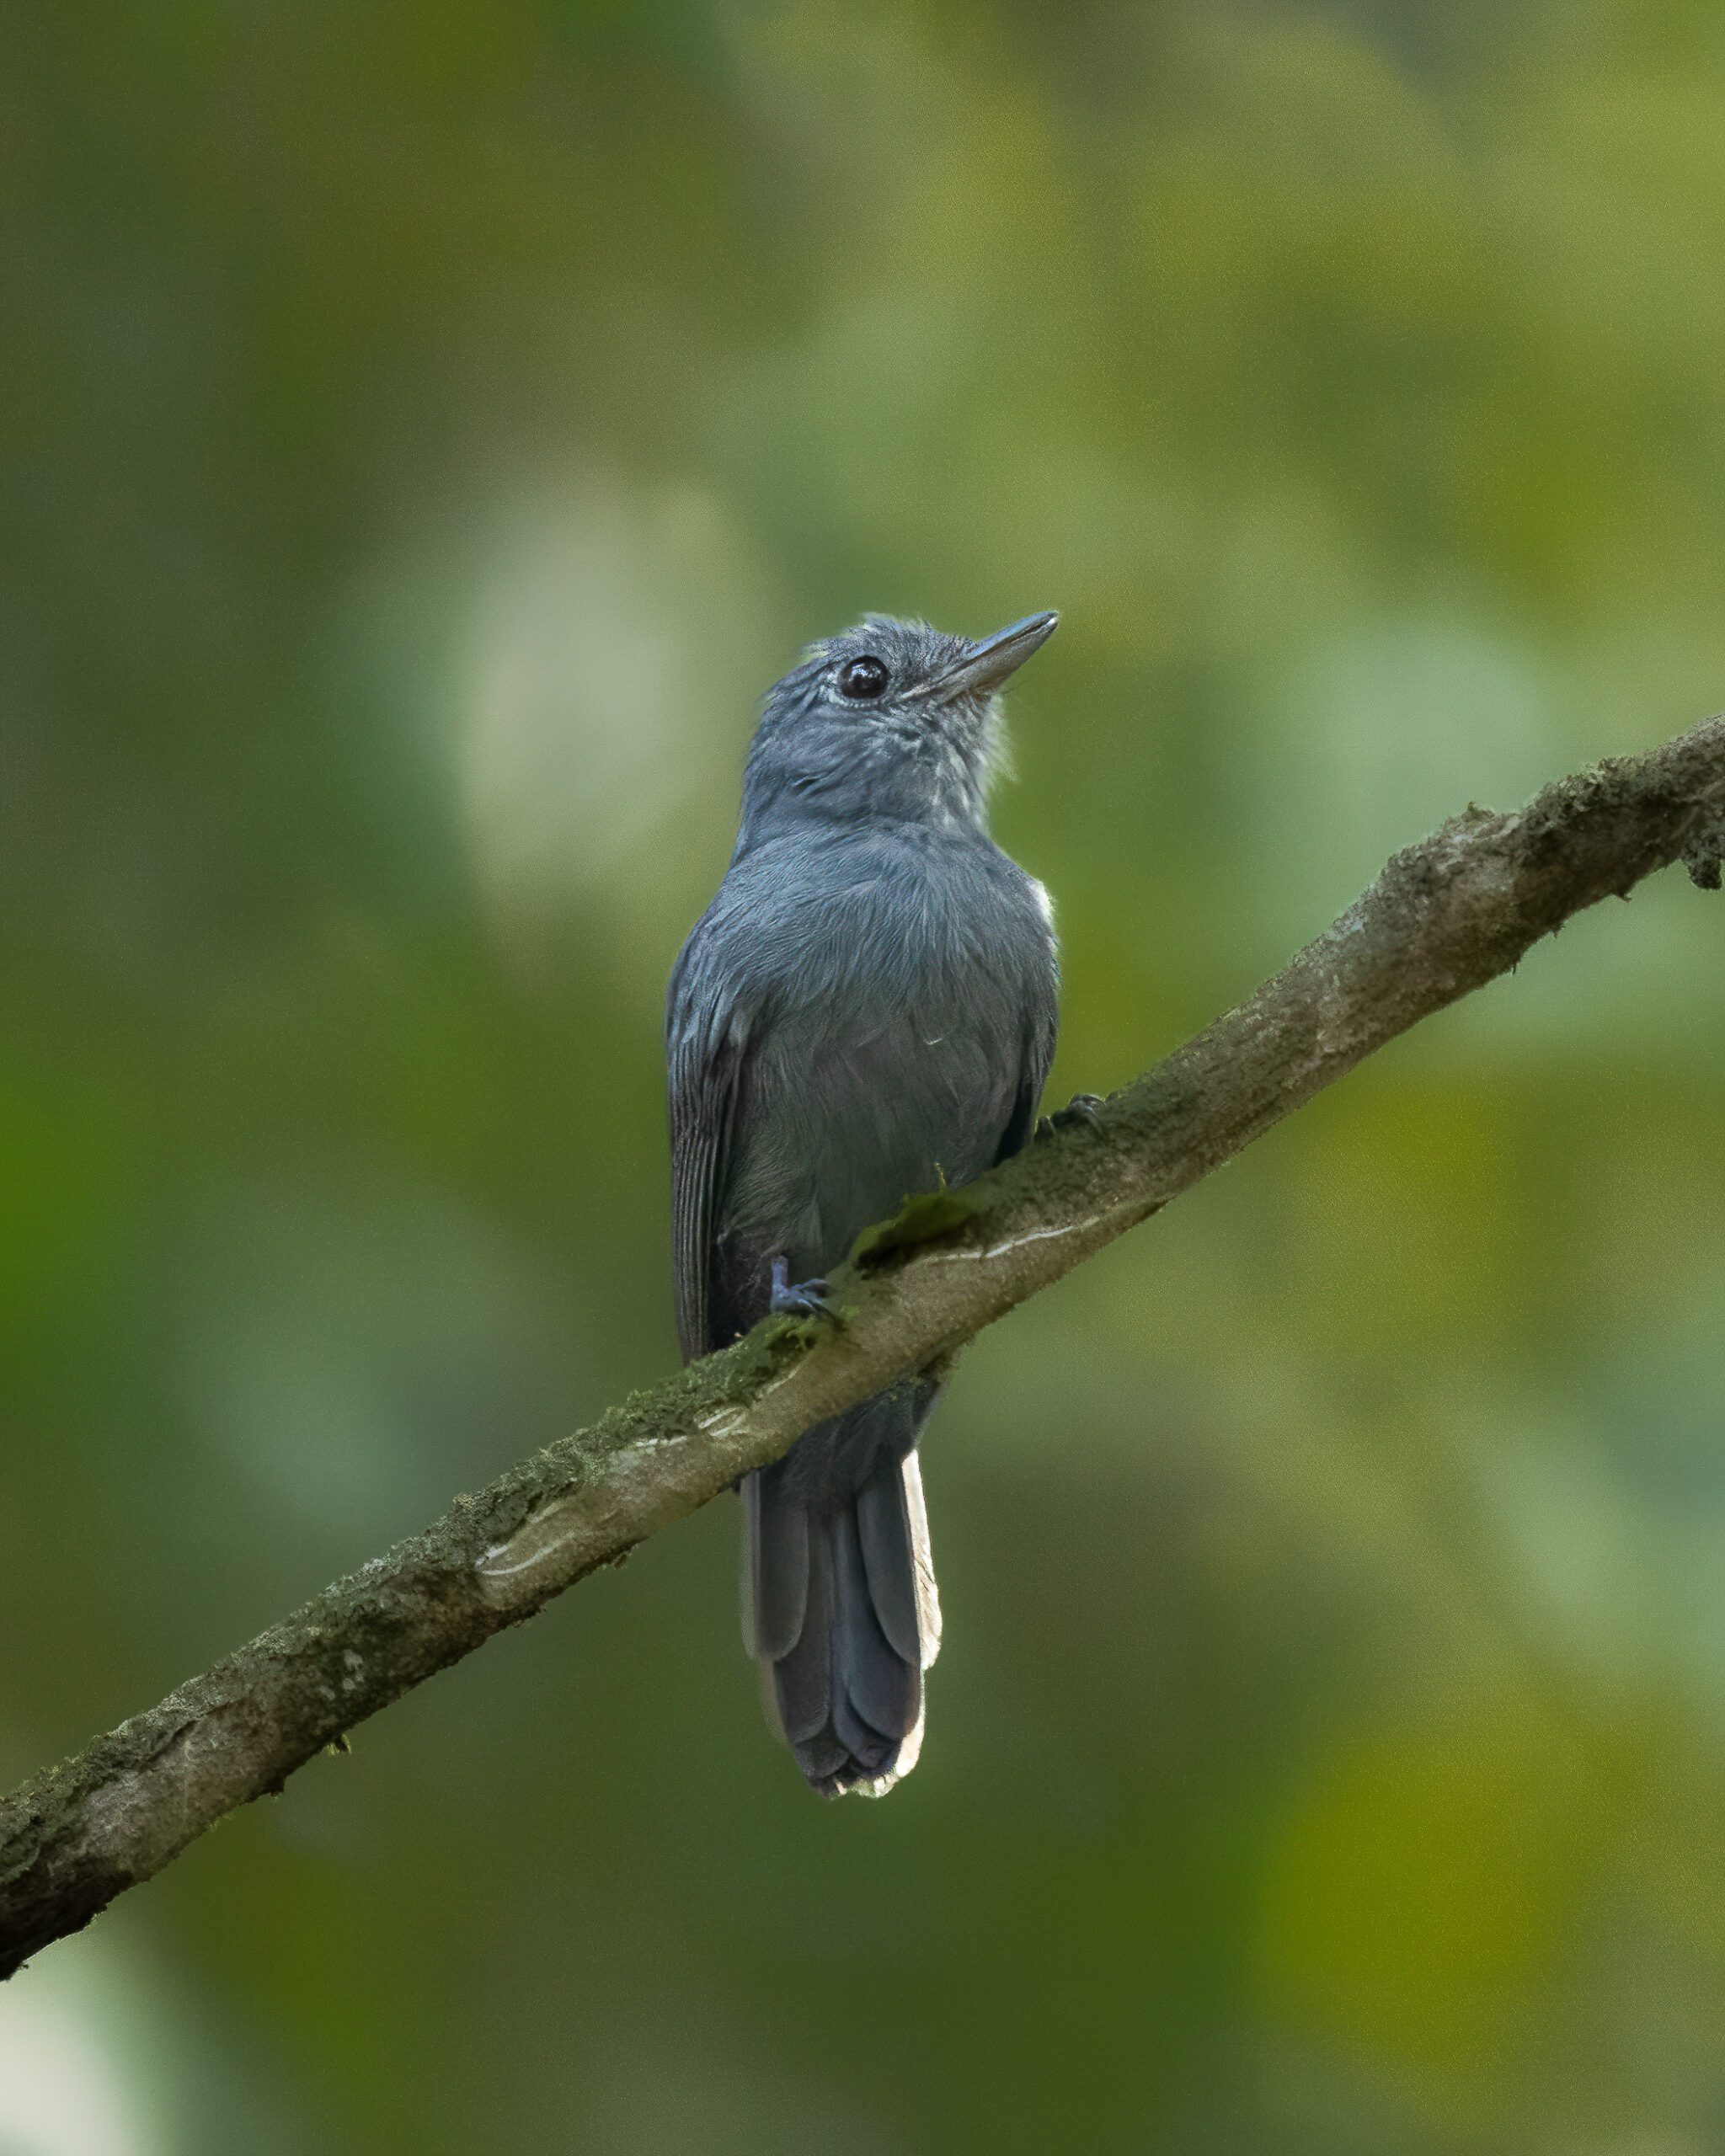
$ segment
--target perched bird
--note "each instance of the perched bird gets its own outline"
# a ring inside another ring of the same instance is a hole
[[[746,762],[739,839],[721,889],[681,951],[669,988],[667,1021],[677,1326],[686,1359],[727,1345],[767,1312],[824,1310],[825,1274],[864,1228],[894,1214],[907,1194],[965,1183],[1030,1138],[1057,1031],[1057,953],[1046,893],[990,840],[985,803],[1001,748],[996,691],[1054,631],[1058,616],[1044,611],[979,643],[879,616],[814,648],[769,694]],[[916,1449],[939,1386],[919,1375],[807,1432],[782,1460],[745,1479],[747,1646],[762,1666],[769,1710],[816,1791],[882,1793],[915,1764],[922,1732],[922,1671],[934,1659],[941,1627]]]

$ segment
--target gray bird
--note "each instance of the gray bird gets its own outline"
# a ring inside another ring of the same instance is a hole
[[[979,643],[879,616],[811,650],[768,695],[746,763],[739,837],[724,884],[681,950],[670,983],[667,1021],[677,1326],[686,1359],[725,1346],[767,1313],[823,1310],[825,1279],[862,1229],[894,1214],[907,1194],[965,1183],[1030,1138],[1058,1025],[1056,947],[1046,894],[989,838],[985,802],[1001,749],[996,691],[1054,631],[1058,616],[1044,611]],[[922,1731],[922,1674],[937,1650],[940,1622],[915,1444],[939,1386],[915,1376],[805,1433],[783,1460],[745,1479],[747,1645],[762,1666],[769,1710],[812,1786],[823,1796],[884,1791],[915,1764]]]

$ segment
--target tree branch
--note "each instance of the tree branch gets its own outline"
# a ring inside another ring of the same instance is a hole
[[[1660,748],[1557,782],[1514,815],[1468,810],[1391,862],[1367,891],[1274,979],[1101,1107],[963,1191],[910,1201],[895,1220],[865,1236],[833,1284],[846,1316],[841,1327],[777,1319],[514,1468],[162,1701],[28,1782],[0,1805],[0,1977],[162,1868],[222,1815],[267,1792],[352,1726],[787,1449],[804,1431],[905,1374],[951,1354],[980,1329],[1164,1205],[1414,1022],[1512,969],[1529,947],[1578,910],[1682,857],[1697,883],[1717,888],[1725,833],[1725,719],[1712,718]]]

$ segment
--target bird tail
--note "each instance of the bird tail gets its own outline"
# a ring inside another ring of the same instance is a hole
[[[767,1710],[816,1793],[883,1795],[916,1764],[924,1722],[922,1672],[936,1658],[941,1622],[917,1458],[914,1448],[900,1458],[886,1456],[853,1497],[830,1502],[801,1491],[782,1462],[747,1476],[743,1486],[746,1528],[745,1641],[761,1668]]]

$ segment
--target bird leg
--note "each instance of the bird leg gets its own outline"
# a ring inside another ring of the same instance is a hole
[[[788,1264],[785,1256],[772,1258],[769,1309],[772,1315],[834,1317],[836,1314],[827,1298],[827,1282],[820,1278],[794,1284],[788,1281]]]
[[[1035,1139],[1044,1140],[1060,1130],[1075,1126],[1093,1128],[1104,1105],[1103,1097],[1091,1094],[1075,1094],[1066,1106],[1038,1120],[1034,1134]]]

